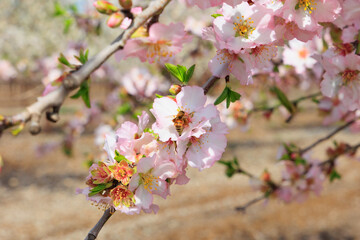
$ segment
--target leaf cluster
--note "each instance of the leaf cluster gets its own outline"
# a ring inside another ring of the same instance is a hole
[[[188,69],[184,66],[180,65],[175,65],[168,63],[166,63],[165,66],[170,74],[173,76],[182,83],[186,85],[189,81],[193,75],[195,68],[195,64],[193,65]]]

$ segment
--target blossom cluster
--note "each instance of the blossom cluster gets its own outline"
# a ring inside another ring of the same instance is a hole
[[[327,175],[324,170],[325,169],[317,160],[313,159],[307,154],[301,156],[297,153],[292,151],[289,146],[285,145],[285,147],[281,147],[278,154],[280,162],[279,164],[283,167],[281,179],[279,183],[273,180],[269,172],[265,171],[262,175],[260,179],[252,178],[249,180],[254,189],[262,192],[285,203],[289,203],[294,201],[301,202],[305,201],[311,193],[313,193],[319,196],[323,188],[323,184]]]
[[[157,212],[159,207],[153,203],[153,195],[158,195],[165,198],[170,194],[170,184],[185,184],[190,180],[185,174],[188,166],[202,170],[210,167],[221,158],[227,143],[226,137],[227,131],[226,125],[220,121],[219,113],[213,104],[206,104],[206,98],[202,88],[195,86],[184,86],[176,96],[167,96],[155,99],[151,111],[156,120],[151,128],[147,128],[151,117],[144,111],[138,118],[138,124],[127,121],[123,123],[115,133],[106,135],[104,149],[108,155],[99,162],[92,165],[86,182],[87,188],[78,190],[78,193],[86,194],[88,200],[104,207],[113,206],[117,210],[127,214],[140,213],[141,210],[147,213]]]
[[[252,84],[252,75],[259,72],[271,73],[274,66],[270,60],[277,56],[278,50],[277,48],[294,39],[301,42],[307,42],[320,34],[322,27],[319,23],[332,22],[339,14],[341,8],[338,0],[297,0],[283,1],[264,0],[260,1],[218,1],[211,6],[218,5],[222,2],[222,6],[214,16],[213,26],[203,30],[203,38],[212,41],[217,49],[217,54],[209,63],[209,67],[214,75],[219,77],[223,77],[231,73],[243,84]],[[311,53],[305,51],[299,52],[298,50],[295,54],[300,56],[296,60],[306,59]],[[310,64],[305,67],[311,67]]]

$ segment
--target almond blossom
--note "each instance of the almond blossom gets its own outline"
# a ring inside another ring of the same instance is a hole
[[[151,110],[157,121],[152,125],[153,129],[146,128],[149,122],[149,115],[144,111],[140,117],[138,124],[127,121],[122,124],[115,134],[106,134],[104,148],[107,155],[102,160],[92,165],[86,182],[87,188],[77,190],[78,193],[86,195],[87,199],[104,208],[113,207],[118,211],[128,214],[139,214],[142,210],[146,213],[157,212],[159,208],[154,202],[154,194],[166,199],[170,192],[170,187],[173,183],[182,185],[187,183],[189,179],[186,175],[187,165],[203,170],[210,167],[221,158],[227,143],[226,137],[227,131],[226,125],[220,120],[219,113],[213,104],[205,105],[206,99],[202,88],[186,86],[174,97],[164,97],[156,99]],[[183,123],[181,130],[175,128],[174,118]],[[181,118],[177,115],[182,111]]]
[[[214,105],[210,105],[204,106],[206,101],[206,96],[205,96],[202,88],[195,86],[187,86],[182,88],[181,92],[177,94],[175,99],[170,97],[166,97],[155,99],[153,106],[153,109],[150,110],[156,118],[156,121],[152,127],[155,133],[159,134],[159,140],[166,143],[168,140],[175,141],[181,136],[185,136],[187,138],[194,136],[198,137],[206,132],[204,128],[211,126],[209,120],[218,114]],[[182,118],[184,122],[182,131],[179,133],[175,127],[173,121],[181,111],[185,114]]]
[[[189,6],[194,5],[195,5],[202,9],[208,8],[221,5],[221,4],[226,3],[233,6],[242,2],[246,0],[185,0]]]
[[[134,96],[137,98],[141,99],[153,97],[155,93],[158,93],[162,91],[165,91],[168,86],[169,85],[160,78],[160,77],[152,75],[147,69],[143,68],[133,68],[127,74],[122,77],[121,82],[124,87],[129,94]]]
[[[167,62],[171,60],[175,55],[181,51],[183,44],[190,41],[192,37],[187,36],[186,32],[182,23],[174,23],[166,25],[159,23],[155,23],[149,28],[148,36],[135,38],[128,40],[123,50],[119,51],[117,54],[117,60],[125,59],[129,57],[137,57],[143,62],[148,61],[150,64],[156,61],[163,62]]]
[[[311,31],[316,31],[320,27],[319,22],[330,22],[334,21],[339,14],[341,9],[339,2],[336,0],[286,0],[282,9],[282,17],[288,21],[293,21],[298,25],[300,29]]]
[[[321,92],[326,96],[331,98],[338,95],[340,100],[346,106],[348,110],[352,111],[360,108],[360,57],[354,53],[352,53],[345,56],[336,55],[331,58],[327,57],[326,53],[321,59],[322,63],[325,70],[324,79],[321,83]],[[331,52],[327,53],[331,55]]]
[[[325,175],[322,172],[320,167],[316,161],[309,161],[308,159],[305,165],[301,164],[297,164],[292,161],[284,161],[285,169],[283,172],[282,181],[283,181],[282,185],[285,185],[284,181],[291,186],[291,191],[292,199],[302,203],[308,196],[310,192],[314,192],[318,196],[322,190],[322,186],[325,179]]]
[[[317,61],[313,58],[311,57],[315,52],[315,48],[314,43],[313,41],[309,41],[305,43],[300,41],[296,39],[294,39],[288,42],[290,47],[285,46],[283,53],[283,57],[284,63],[295,67],[295,69],[296,73],[300,74],[305,72],[307,68],[312,68]]]
[[[176,169],[175,165],[171,162],[163,162],[155,155],[148,158],[142,158],[139,162],[137,166],[137,173],[133,177],[130,182],[129,189],[133,192],[135,192],[135,196],[136,206],[146,209],[150,208],[153,202],[153,194],[159,195],[164,198],[169,195],[169,191],[168,184],[165,180],[172,177],[176,175]]]
[[[225,3],[219,11],[222,15],[215,18],[213,23],[217,41],[220,49],[227,49],[239,53],[242,48],[247,48],[254,47],[261,44],[269,44],[275,40],[275,32],[269,28],[269,24],[272,17],[272,11],[256,3],[249,5],[246,1],[233,7]]]

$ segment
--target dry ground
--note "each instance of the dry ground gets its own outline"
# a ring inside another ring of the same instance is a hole
[[[223,166],[217,165],[202,172],[190,169],[191,182],[184,186],[173,186],[171,195],[167,200],[155,199],[161,208],[157,215],[128,216],[117,213],[109,220],[97,239],[120,240],[154,239],[158,240],[173,239],[177,240],[190,239],[307,239],[360,239],[360,163],[353,160],[343,159],[339,165],[339,171],[343,177],[340,181],[325,185],[325,189],[320,197],[311,197],[306,203],[285,205],[271,200],[266,206],[260,203],[249,208],[246,214],[235,212],[234,208],[259,195],[250,189],[247,177],[237,176],[231,179],[225,178]],[[91,152],[94,145],[90,134],[83,136],[76,142],[75,155],[72,159],[66,158],[58,149],[42,158],[35,158],[34,147],[39,143],[62,138],[58,133],[44,133],[34,137],[25,132],[15,138],[6,132],[0,141],[0,153],[6,163],[0,176],[0,240],[43,239],[82,239],[102,215],[101,211],[87,202],[84,196],[75,195],[75,188],[83,187],[87,171],[82,165],[84,158],[84,152]],[[277,149],[281,141],[294,141],[304,146],[327,133],[331,128],[321,127],[317,114],[314,110],[299,114],[289,126],[273,119],[270,123],[258,117],[253,119],[251,131],[245,133],[235,130],[229,135],[229,148],[224,156],[229,158],[235,154],[245,168],[258,175],[265,166],[271,171],[279,172],[279,166],[274,163]],[[345,132],[338,135],[336,139],[344,139],[355,142],[359,141],[359,136]],[[327,144],[323,144],[313,153],[320,157]],[[9,109],[3,106],[0,113],[11,113],[19,109]]]

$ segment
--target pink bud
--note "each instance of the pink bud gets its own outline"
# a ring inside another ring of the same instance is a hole
[[[119,27],[122,22],[124,18],[124,15],[122,13],[116,12],[118,13],[114,13],[110,15],[107,21],[107,25],[112,28],[114,28]]]
[[[181,90],[181,86],[176,84],[175,84],[171,86],[169,90],[169,92],[173,95],[177,95]]]
[[[119,4],[120,4],[122,8],[127,9],[125,10],[131,9],[132,5],[132,0],[119,0]]]
[[[112,4],[107,1],[97,1],[93,3],[94,7],[96,8],[98,12],[109,15],[111,14],[119,11],[119,8],[118,8]]]

